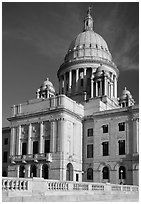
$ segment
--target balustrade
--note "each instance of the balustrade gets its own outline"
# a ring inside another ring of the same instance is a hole
[[[26,180],[21,180],[17,179],[19,180],[15,179],[3,179],[2,182],[2,190],[28,190],[28,181]]]
[[[94,184],[96,185],[92,185],[92,190],[102,190],[103,192],[104,188],[104,185],[98,185]]]
[[[42,183],[40,184],[42,185],[37,184],[40,186],[44,186],[43,188],[47,190],[48,191],[89,191],[108,192],[106,191],[113,192],[111,191],[122,193],[136,193],[139,191],[139,187],[137,186],[118,185],[112,184],[100,184],[96,183],[80,182],[75,182],[71,181],[65,182],[66,181],[48,180],[41,180],[43,179],[37,181]],[[35,179],[29,179],[23,178],[25,179],[13,178],[3,178],[2,181],[2,190],[7,191],[13,191],[24,190],[22,191],[28,190],[32,190],[32,188],[34,188],[35,182],[32,186],[31,183],[34,182],[32,181],[37,182],[33,180]],[[40,187],[39,190],[40,192]]]

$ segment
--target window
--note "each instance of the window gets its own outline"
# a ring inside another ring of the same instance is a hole
[[[103,174],[103,179],[109,179],[109,171],[108,167],[104,167],[102,172]]]
[[[37,154],[38,152],[38,141],[34,141],[33,144],[33,154]]]
[[[8,156],[8,152],[6,150],[3,154],[3,162],[6,163],[7,163],[7,162],[8,158],[7,160]]]
[[[8,143],[8,138],[5,138],[4,141],[4,145],[7,145]]]
[[[22,145],[22,155],[26,155],[27,153],[27,143],[23,142]]]
[[[45,140],[45,153],[49,153],[50,151],[50,140]]]
[[[93,136],[93,128],[91,128],[87,130],[87,136],[90,137],[88,136]]]
[[[87,158],[93,158],[93,144],[89,144],[91,145],[87,145]]]
[[[93,180],[93,169],[92,168],[88,168],[87,171],[87,180]]]
[[[103,133],[108,133],[108,125],[104,125],[102,126],[103,128]]]
[[[120,123],[118,124],[119,126],[119,131],[125,131],[125,122]]]
[[[103,156],[108,156],[109,154],[109,142],[104,142],[102,143],[103,149]]]
[[[121,140],[117,143],[119,143],[119,155],[125,155],[125,140]]]
[[[79,174],[76,174],[76,181],[79,181]]]

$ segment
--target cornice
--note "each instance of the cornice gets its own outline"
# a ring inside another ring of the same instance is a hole
[[[46,115],[50,115],[62,112],[64,112],[74,116],[75,117],[80,120],[82,120],[82,117],[75,113],[65,108],[58,108],[56,109],[50,110],[39,112],[26,114],[24,115],[19,115],[7,118],[9,122],[10,121],[15,121],[19,120],[32,118],[37,117],[45,116]],[[53,116],[49,119],[52,121],[53,121]],[[61,116],[60,119],[62,118]]]

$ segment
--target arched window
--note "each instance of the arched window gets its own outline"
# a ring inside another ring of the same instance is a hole
[[[36,169],[37,171],[37,169],[35,165],[32,165],[31,168],[31,177],[37,177]]]
[[[119,179],[126,179],[126,170],[124,166],[120,166],[119,171]]]
[[[93,169],[92,168],[88,168],[87,171],[87,180],[93,180]]]
[[[67,181],[73,181],[73,165],[70,163],[67,164],[66,178]]]
[[[25,169],[24,165],[21,165],[19,171],[19,176],[20,178],[24,178],[25,176]]]
[[[103,179],[109,179],[109,171],[108,167],[104,167],[102,172],[103,174]]]

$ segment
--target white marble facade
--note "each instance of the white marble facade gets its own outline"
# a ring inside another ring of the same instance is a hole
[[[36,91],[36,98],[27,102],[13,106],[11,117],[8,119],[11,123],[10,161],[8,169],[8,174],[11,178],[13,176],[22,177],[41,177],[48,179],[100,182],[121,183],[138,185],[138,157],[139,123],[138,106],[134,105],[134,100],[130,92],[125,88],[120,98],[118,98],[117,87],[119,72],[118,68],[114,63],[106,42],[101,36],[94,31],[93,20],[89,9],[84,20],[84,30],[72,42],[65,57],[64,62],[60,67],[57,74],[59,81],[59,95],[55,93],[55,88],[48,78],[44,81],[42,86]]]

